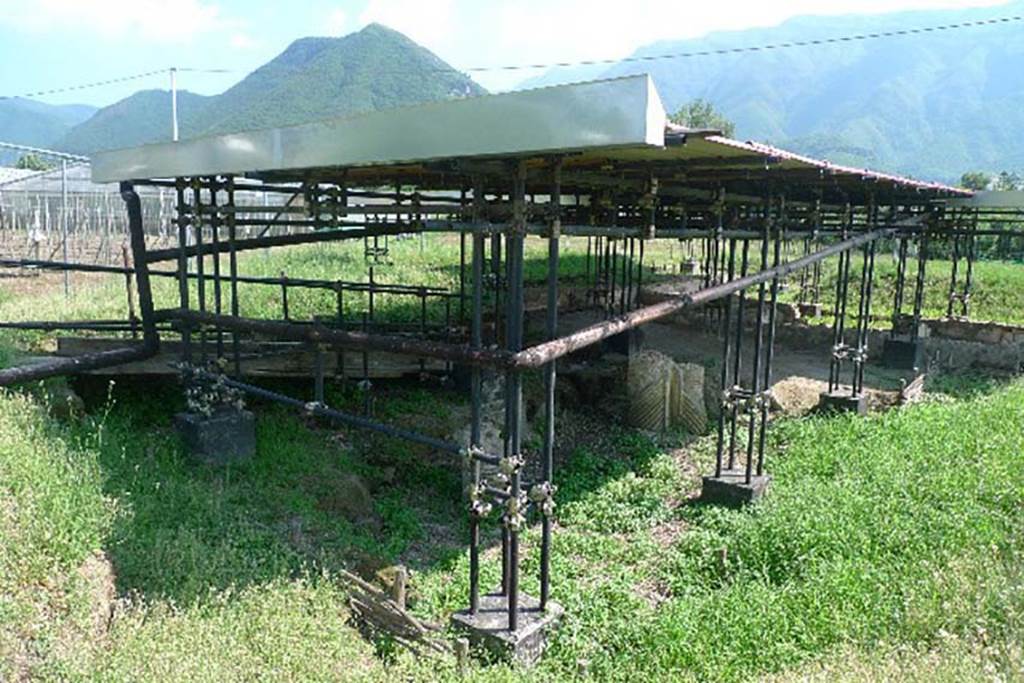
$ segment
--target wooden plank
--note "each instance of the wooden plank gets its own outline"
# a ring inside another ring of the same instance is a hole
[[[244,342],[240,345],[242,375],[249,377],[312,377],[315,353],[305,345],[279,342]],[[369,352],[368,357],[369,379],[383,379],[417,375],[421,371],[439,373],[446,371],[444,361],[433,359],[420,360],[414,357],[385,352]],[[171,376],[178,373],[173,366],[181,358],[181,342],[168,340],[161,343],[161,353],[150,359],[88,373],[108,376],[119,375]],[[58,337],[56,356],[67,357],[141,344],[130,340],[92,337]],[[344,352],[344,378],[363,379],[363,360],[362,352]],[[333,351],[326,351],[322,359],[326,377],[339,377],[339,354]],[[208,339],[206,346],[207,356],[213,358],[216,353],[215,344]],[[193,358],[200,358],[199,342],[195,340],[193,344]],[[225,343],[226,356],[231,359],[231,343]]]

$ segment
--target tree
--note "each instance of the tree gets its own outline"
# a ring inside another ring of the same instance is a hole
[[[733,137],[735,133],[735,124],[714,108],[710,102],[701,98],[697,98],[683,105],[673,114],[669,116],[671,122],[690,128],[707,128],[719,130],[727,137]]]
[[[1009,191],[1021,189],[1024,185],[1019,174],[1012,172],[1002,171],[995,180],[994,189],[1001,191]]]
[[[992,176],[983,171],[970,171],[963,174],[960,180],[960,185],[964,188],[971,190],[980,191],[989,189],[992,183]]]
[[[16,161],[15,168],[37,171],[45,171],[54,167],[35,154],[30,153],[22,156]]]

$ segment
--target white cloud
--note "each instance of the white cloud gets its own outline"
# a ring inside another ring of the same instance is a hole
[[[236,49],[248,49],[256,46],[256,42],[249,34],[240,32],[232,35],[229,40],[230,46]]]
[[[325,26],[327,35],[336,36],[340,36],[347,32],[348,16],[346,12],[342,9],[338,8],[329,13]]]
[[[187,42],[199,34],[228,29],[235,24],[224,17],[219,6],[207,0],[37,0],[28,3],[23,0],[1,0],[0,5],[0,22],[22,31],[45,32],[57,29],[73,29],[77,31],[92,32],[103,38],[120,37],[130,35],[159,43],[174,43]]]

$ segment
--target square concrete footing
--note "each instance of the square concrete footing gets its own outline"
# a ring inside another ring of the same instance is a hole
[[[866,394],[862,394],[858,396],[853,396],[848,393],[837,392],[829,393],[825,392],[820,395],[818,409],[824,412],[832,412],[853,413],[860,416],[866,415],[868,411],[868,403]]]
[[[686,275],[692,275],[698,273],[698,262],[694,260],[688,260],[680,263],[680,273]]]
[[[556,603],[549,601],[545,610],[541,609],[539,600],[521,592],[519,598],[519,618],[518,629],[513,632],[508,630],[508,603],[506,595],[491,593],[480,597],[479,609],[475,615],[468,610],[463,610],[454,614],[451,620],[454,627],[467,635],[473,648],[485,656],[507,662],[517,663],[525,667],[533,666],[541,657],[546,648],[548,635],[557,625],[564,611],[562,607]]]
[[[746,482],[745,470],[739,469],[723,470],[721,476],[705,475],[703,479],[701,498],[702,502],[733,507],[738,507],[755,502],[762,498],[770,482],[770,475],[752,475],[750,482]]]
[[[924,339],[920,338],[908,339],[889,338],[884,341],[881,361],[883,366],[888,368],[915,371],[923,368],[925,357]]]
[[[822,313],[822,303],[799,303],[798,308],[801,318],[814,318],[821,317]]]
[[[225,410],[209,416],[188,412],[177,413],[174,417],[174,424],[181,437],[188,455],[198,461],[212,465],[225,465],[249,460],[255,454],[256,446],[255,421],[254,414],[246,410]]]

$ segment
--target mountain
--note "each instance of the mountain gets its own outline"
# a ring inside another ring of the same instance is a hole
[[[24,98],[0,99],[0,141],[37,147],[49,147],[53,145],[74,126],[86,120],[96,112],[96,108],[86,105],[51,105]],[[17,152],[0,150],[0,163],[8,163],[21,156]]]
[[[220,95],[209,97],[178,91],[179,128],[181,138],[259,128],[289,125],[442,99],[483,94],[485,90],[426,49],[396,31],[375,23],[355,33],[339,38],[308,37],[294,41],[284,52]],[[170,93],[162,90],[141,91],[97,112],[91,119],[71,129],[60,143],[62,149],[82,153],[170,140]]]
[[[764,141],[840,163],[867,166],[946,181],[957,179],[966,169],[1024,169],[1024,51],[1024,28],[1019,21],[890,38],[687,58],[618,63],[598,73],[597,78],[650,72],[669,111],[694,98],[706,98],[736,124],[738,137]],[[633,58],[775,44],[942,25],[1024,14],[1024,3],[1019,0],[1002,6],[962,10],[921,11],[838,17],[799,16],[775,27],[712,33],[697,39],[659,42],[639,48]],[[523,83],[528,87],[572,81],[577,74],[555,70]]]

